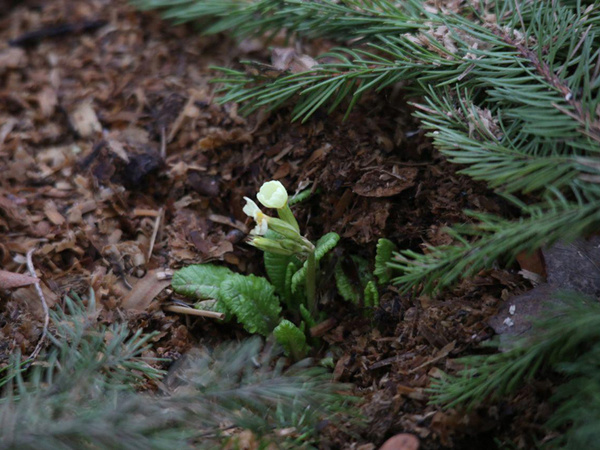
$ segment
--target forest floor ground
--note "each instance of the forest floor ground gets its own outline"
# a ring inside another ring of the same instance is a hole
[[[386,236],[401,248],[416,250],[451,242],[443,227],[468,220],[463,209],[507,213],[506,206],[483,185],[457,173],[457,168],[436,153],[415,118],[401,86],[364,99],[343,122],[343,114],[318,112],[304,123],[291,123],[289,111],[263,112],[242,118],[235,105],[216,104],[211,66],[233,66],[241,59],[269,60],[269,51],[258,39],[237,43],[223,35],[203,36],[192,26],[174,26],[161,20],[157,14],[140,12],[120,0],[52,1],[18,2],[0,11],[0,268],[25,273],[25,254],[37,247],[33,260],[49,303],[57,307],[71,290],[85,296],[93,288],[105,322],[128,318],[134,328],[160,332],[153,344],[153,355],[174,360],[192,347],[247,337],[241,327],[203,318],[175,314],[161,309],[175,298],[156,273],[188,264],[212,261],[242,273],[263,274],[260,253],[243,241],[251,225],[242,213],[243,196],[253,197],[264,180],[278,179],[292,192],[311,187],[316,194],[293,209],[310,240],[334,230],[343,238],[332,259],[346,261],[347,274],[352,277],[351,254],[373,261],[376,239]],[[527,437],[544,419],[536,397],[544,387],[531,387],[512,403],[466,412],[429,405],[426,389],[432,377],[457,370],[456,358],[472,353],[494,333],[486,324],[505,300],[530,288],[515,270],[490,269],[436,297],[401,295],[394,285],[383,288],[380,307],[370,316],[336,296],[331,262],[322,267],[321,307],[332,319],[314,356],[334,356],[334,379],[352,384],[368,424],[352,436],[339,430],[324,430],[320,448],[375,448],[395,433],[411,433],[418,437],[422,448],[493,448],[508,440],[527,447]],[[43,317],[36,291],[32,287],[0,292],[0,365],[17,349],[28,355],[39,340]],[[302,52],[313,55],[330,45],[326,42],[304,43]],[[25,34],[48,27],[58,32],[54,36]]]

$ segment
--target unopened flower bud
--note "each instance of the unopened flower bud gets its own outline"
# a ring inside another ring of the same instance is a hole
[[[294,255],[302,252],[303,250],[301,245],[288,239],[276,240],[258,236],[249,238],[248,243],[266,252],[288,256]]]
[[[288,197],[288,193],[280,181],[270,181],[263,184],[260,189],[257,197],[261,204],[265,206],[265,207],[279,209],[287,205]]]

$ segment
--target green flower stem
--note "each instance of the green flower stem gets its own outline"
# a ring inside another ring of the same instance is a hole
[[[287,203],[281,208],[277,209],[278,214],[279,218],[286,222],[295,228],[295,230],[299,232],[299,225],[292,212],[288,204]]]
[[[306,288],[307,306],[310,313],[314,316],[316,312],[315,295],[316,297],[316,271],[317,263],[314,252],[309,254],[307,261],[306,284]]]

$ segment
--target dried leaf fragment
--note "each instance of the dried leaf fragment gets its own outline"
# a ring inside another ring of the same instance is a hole
[[[27,286],[38,282],[38,279],[31,276],[3,270],[0,270],[0,288],[5,289],[9,289]]]
[[[161,279],[156,275],[163,270],[153,270],[146,273],[146,275],[136,283],[131,291],[123,298],[122,307],[128,310],[145,311],[154,299],[164,289],[170,285],[170,280]]]

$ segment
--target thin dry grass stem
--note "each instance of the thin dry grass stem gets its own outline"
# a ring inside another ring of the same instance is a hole
[[[217,312],[211,311],[200,310],[193,308],[176,305],[168,305],[164,307],[163,306],[163,310],[182,314],[198,316],[223,320],[226,314]]]
[[[32,256],[36,249],[37,248],[32,248],[27,252],[26,256],[27,266],[31,276],[37,279],[37,281],[34,285],[42,305],[44,313],[44,324],[41,336],[34,350],[29,357],[28,360],[33,361],[37,357],[41,350],[44,342],[47,335],[49,322],[50,318],[49,313],[49,309],[42,290],[40,285],[40,281],[36,274],[34,265],[33,264]]]
[[[160,228],[161,220],[163,214],[163,210],[162,206],[159,210],[155,220],[152,235],[150,240],[150,244],[148,252],[147,260],[150,261],[157,236]]]

